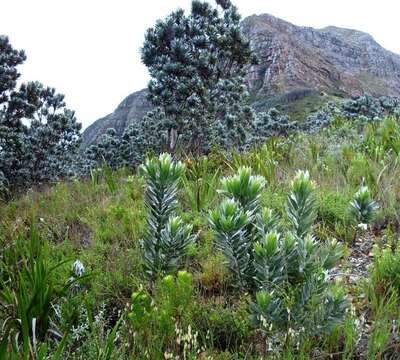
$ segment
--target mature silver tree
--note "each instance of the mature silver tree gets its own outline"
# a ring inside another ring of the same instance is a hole
[[[0,36],[0,185],[3,190],[29,186],[34,183],[51,181],[67,175],[78,151],[80,140],[80,133],[81,125],[77,122],[73,111],[66,108],[63,95],[56,93],[55,89],[43,86],[40,82],[31,82],[17,86],[17,81],[20,75],[16,67],[23,63],[26,58],[24,52],[13,49],[7,36]]]
[[[249,42],[243,35],[240,25],[240,16],[235,6],[228,0],[216,0],[217,7],[213,7],[207,2],[193,0],[190,15],[180,9],[172,13],[165,20],[159,20],[153,28],[148,29],[142,51],[142,61],[148,67],[151,77],[148,87],[151,101],[164,115],[158,126],[158,132],[167,134],[166,149],[171,152],[175,151],[178,145],[189,151],[197,153],[207,151],[214,142],[221,142],[216,138],[221,131],[226,134],[222,146],[239,145],[245,142],[246,128],[251,125],[252,111],[245,104],[247,93],[244,78],[246,68],[255,61]]]

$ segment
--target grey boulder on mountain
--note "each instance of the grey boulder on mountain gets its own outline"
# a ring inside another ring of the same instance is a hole
[[[321,29],[297,26],[267,14],[247,17],[242,23],[243,29],[259,59],[259,64],[249,69],[247,78],[253,107],[257,110],[265,110],[273,106],[287,112],[296,120],[301,120],[310,112],[315,110],[328,101],[343,97],[357,96],[366,93],[376,96],[400,96],[400,56],[383,48],[368,34],[359,31],[339,28],[331,26]],[[151,106],[146,99],[146,90],[141,90],[130,95],[120,104],[114,112],[96,121],[83,132],[83,147],[91,144],[109,128],[115,128],[118,134],[122,134],[127,126],[136,121],[140,121]]]

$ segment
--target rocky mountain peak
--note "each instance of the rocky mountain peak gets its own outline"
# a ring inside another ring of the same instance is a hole
[[[319,91],[339,93],[350,96],[366,92],[376,95],[398,95],[400,91],[400,56],[384,49],[370,35],[360,31],[331,26],[321,29],[294,25],[267,14],[247,17],[243,22],[243,29],[253,45],[253,47],[260,59],[260,64],[252,68],[249,75],[249,83],[252,90],[258,94],[273,95],[301,88],[309,88]]]
[[[335,97],[349,97],[368,93],[375,96],[400,96],[400,56],[385,49],[376,42],[371,35],[360,31],[330,26],[320,29],[295,25],[268,14],[249,16],[243,20],[242,27],[259,59],[259,64],[249,69],[247,79],[253,105],[258,110],[265,110],[269,107],[282,105],[282,110],[287,111],[298,120],[316,107]],[[84,131],[83,138],[84,146],[93,142],[111,126],[120,134],[130,123],[141,120],[143,116],[151,107],[146,98],[146,90],[141,90],[130,95],[121,103],[113,113],[95,122]]]

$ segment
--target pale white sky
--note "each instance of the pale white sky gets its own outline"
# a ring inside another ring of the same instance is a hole
[[[20,69],[23,75],[22,80],[37,80],[54,87],[60,92],[65,94],[67,105],[76,111],[78,119],[86,127],[97,119],[113,111],[123,98],[132,92],[146,87],[148,80],[147,68],[141,64],[139,50],[142,44],[145,30],[154,24],[157,19],[162,18],[178,7],[189,8],[191,0],[9,0],[0,0],[1,17],[0,24],[0,34],[8,35],[14,47],[26,51],[28,58],[25,64]],[[317,27],[332,25],[356,29],[370,33],[385,48],[400,54],[400,0],[232,0],[238,7],[243,17],[254,14],[268,13],[298,25]]]

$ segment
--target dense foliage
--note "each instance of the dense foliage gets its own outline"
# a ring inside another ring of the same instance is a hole
[[[392,119],[400,119],[400,103],[398,98],[390,97],[375,98],[367,94],[360,97],[335,103],[331,102],[316,112],[311,114],[302,123],[291,121],[289,116],[284,114],[273,108],[266,112],[256,113],[252,110],[250,125],[246,131],[245,142],[239,146],[226,141],[228,133],[224,127],[219,125],[210,142],[208,148],[217,147],[224,149],[236,148],[242,151],[258,145],[275,136],[290,135],[299,132],[313,133],[341,121],[360,121],[376,126],[385,118],[385,125],[381,132],[382,137],[391,138],[390,142],[384,140],[385,146],[391,146],[392,150],[400,153],[400,140],[392,136],[396,133],[397,122]],[[147,153],[159,153],[163,150],[168,139],[167,133],[160,130],[159,125],[163,122],[164,116],[160,110],[155,110],[144,117],[143,121],[132,124],[127,127],[121,137],[117,136],[114,129],[110,129],[94,144],[85,150],[85,161],[81,173],[88,174],[88,169],[100,166],[105,162],[114,169],[124,166],[131,167],[138,166],[145,158]],[[380,141],[376,137],[374,141]]]
[[[17,87],[17,81],[20,75],[17,70],[17,66],[23,63],[26,58],[24,52],[13,49],[7,37],[0,35],[0,186],[3,192],[45,182],[56,180],[71,174],[80,143],[80,133],[81,125],[77,123],[73,112],[66,108],[63,95],[56,93],[54,89],[46,87],[37,82],[24,83]]]
[[[216,0],[217,7],[195,0],[189,15],[179,9],[147,32],[142,56],[151,73],[150,96],[155,108],[143,120],[129,126],[120,137],[112,128],[78,158],[79,128],[73,113],[65,107],[63,96],[37,82],[18,85],[18,67],[25,59],[25,54],[12,48],[7,37],[0,37],[0,184],[3,192],[54,181],[69,175],[86,175],[20,194],[0,206],[0,359],[192,359],[397,359],[400,347],[400,108],[398,99],[366,96],[329,105],[297,124],[275,109],[256,115],[245,103],[247,95],[243,81],[244,69],[254,60],[248,42],[242,37],[237,10],[229,0]]]
[[[400,133],[397,119],[389,118],[370,123],[356,119],[352,122],[337,122],[315,133],[270,138],[263,146],[247,152],[212,152],[208,157],[177,159],[165,154],[147,159],[138,174],[120,170],[113,172],[109,166],[93,170],[90,179],[58,184],[45,192],[31,192],[1,207],[0,241],[3,249],[1,253],[0,351],[7,351],[10,357],[90,359],[120,358],[181,359],[289,358],[309,359],[340,353],[342,358],[395,356],[398,344],[399,294],[398,268],[400,181],[396,140]]]
[[[189,225],[185,225],[180,217],[175,214],[178,203],[177,198],[178,187],[185,170],[182,163],[173,163],[170,154],[161,154],[158,159],[148,159],[141,169],[145,176],[147,184],[145,204],[148,211],[147,222],[148,228],[143,242],[145,271],[153,280],[158,275],[167,273],[175,270],[182,265],[182,259],[189,244],[194,241],[194,237],[191,233],[193,228]]]
[[[252,110],[245,103],[247,92],[244,80],[245,68],[255,61],[250,48],[249,42],[245,39],[240,27],[240,15],[230,1],[217,1],[218,8],[213,8],[209,3],[196,0],[192,2],[190,14],[186,15],[182,9],[174,12],[146,32],[142,53],[142,61],[148,68],[152,78],[149,85],[150,100],[161,113],[161,118],[157,125],[158,133],[167,133],[167,143],[162,146],[172,152],[179,146],[195,153],[209,151],[211,145],[216,143],[226,146],[238,146],[246,142],[246,132],[252,122]]]

